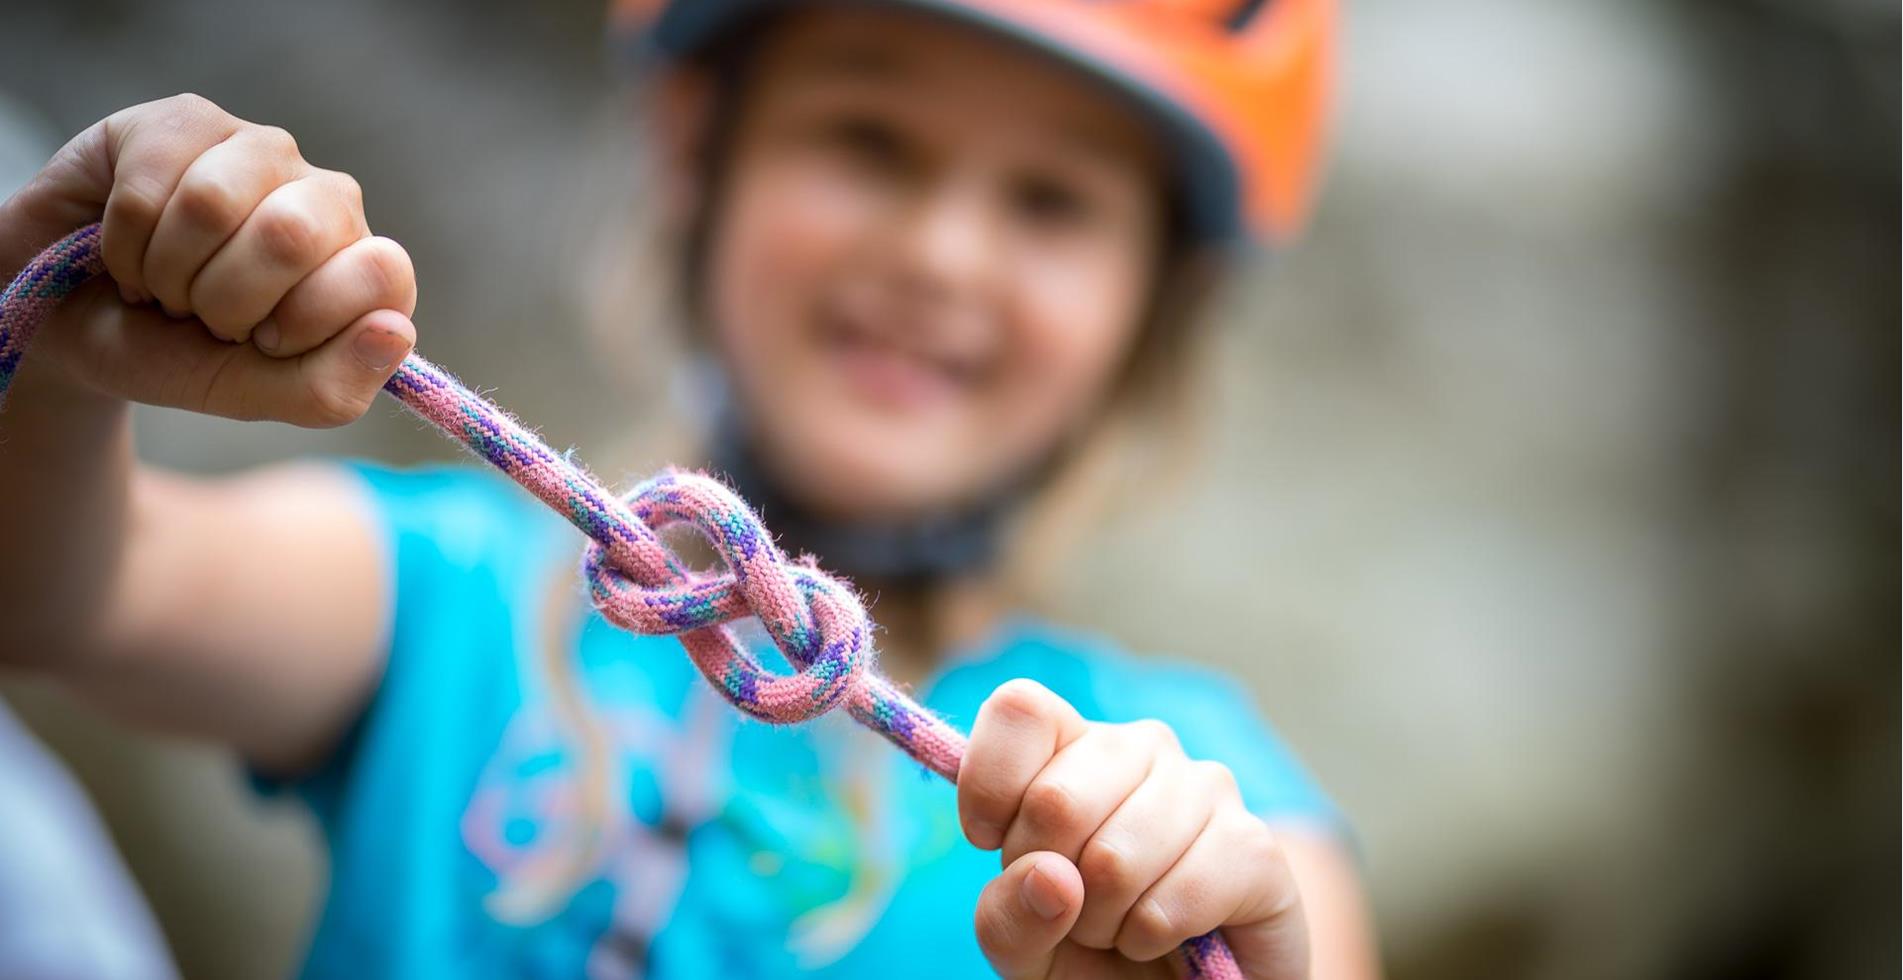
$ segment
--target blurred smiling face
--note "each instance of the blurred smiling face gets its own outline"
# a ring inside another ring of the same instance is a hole
[[[834,517],[903,517],[969,503],[1039,461],[1098,409],[1135,338],[1153,283],[1163,218],[1156,153],[1140,121],[1109,93],[1036,54],[995,38],[913,14],[822,9],[778,23],[757,53],[757,75],[743,95],[707,257],[706,303],[713,335],[768,468],[803,505]]]

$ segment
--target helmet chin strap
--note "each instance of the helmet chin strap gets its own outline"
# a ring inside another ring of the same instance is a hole
[[[760,512],[788,554],[812,553],[828,569],[860,581],[874,580],[895,585],[924,585],[983,572],[996,564],[1005,527],[1036,485],[1043,468],[1011,482],[970,507],[886,522],[827,519],[800,505],[768,471],[733,398],[722,384],[718,389],[708,453],[708,469],[722,477]]]

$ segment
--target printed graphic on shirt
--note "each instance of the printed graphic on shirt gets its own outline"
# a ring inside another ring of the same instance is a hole
[[[710,914],[681,907],[694,866],[692,840],[697,833],[723,839],[716,851],[746,854],[745,875],[728,885],[775,892],[770,905],[781,909],[787,954],[802,969],[821,969],[849,952],[881,917],[897,884],[899,863],[884,794],[889,759],[874,739],[785,738],[763,725],[746,725],[699,683],[689,683],[676,718],[657,708],[651,688],[612,668],[591,672],[578,652],[571,655],[573,678],[550,676],[543,660],[521,664],[523,699],[480,777],[460,823],[464,845],[496,878],[496,888],[483,899],[486,911],[500,923],[530,927],[558,915],[581,888],[606,882],[613,899],[587,959],[589,977],[641,977],[658,935],[672,923],[696,932]],[[780,770],[737,756],[736,736],[768,741],[766,756],[780,756],[789,748],[810,748],[818,757]],[[577,630],[550,631],[547,639],[575,651]],[[762,818],[765,811],[787,809],[790,789],[801,813]],[[842,781],[799,778],[798,772],[845,774]],[[717,858],[702,871],[731,877]],[[808,734],[851,735],[821,724]],[[650,639],[640,647],[668,646]]]

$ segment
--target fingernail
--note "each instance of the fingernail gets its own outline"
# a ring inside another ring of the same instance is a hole
[[[1021,884],[1021,894],[1024,901],[1037,915],[1046,920],[1054,920],[1066,910],[1056,882],[1043,869],[1043,860],[1032,865]]]
[[[186,319],[191,317],[190,312],[176,310],[165,303],[161,302],[161,307],[166,315],[174,319]]]
[[[973,820],[970,824],[970,839],[973,844],[982,850],[996,849],[1002,845],[1004,833],[1003,828],[991,822],[980,820]]]
[[[141,305],[141,300],[138,292],[128,285],[124,284],[118,284],[118,290],[122,299],[127,305]]]
[[[353,341],[352,348],[355,355],[368,368],[380,371],[386,369],[406,353],[409,342],[397,335],[380,329],[364,329]]]
[[[280,341],[280,329],[274,320],[266,319],[256,326],[252,335],[254,342],[259,349],[267,353],[273,353],[277,351]]]

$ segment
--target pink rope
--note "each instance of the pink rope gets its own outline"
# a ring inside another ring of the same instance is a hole
[[[789,562],[748,506],[721,482],[701,473],[669,469],[618,498],[574,462],[555,452],[501,408],[476,394],[446,372],[412,351],[383,387],[407,408],[500,470],[589,536],[583,567],[595,605],[609,621],[638,634],[677,636],[713,689],[746,714],[777,725],[803,722],[842,705],[860,722],[948,781],[956,782],[967,739],[875,671],[870,621],[856,592],[807,561]],[[0,408],[35,329],[64,297],[104,270],[96,222],[53,244],[28,263],[0,295]],[[1217,932],[1185,942],[1176,952],[1191,978],[1241,978],[1240,968]],[[727,564],[724,570],[697,573],[680,564],[656,533],[675,526],[691,526],[707,539]],[[758,618],[796,672],[782,676],[763,668],[726,625],[749,615]]]

